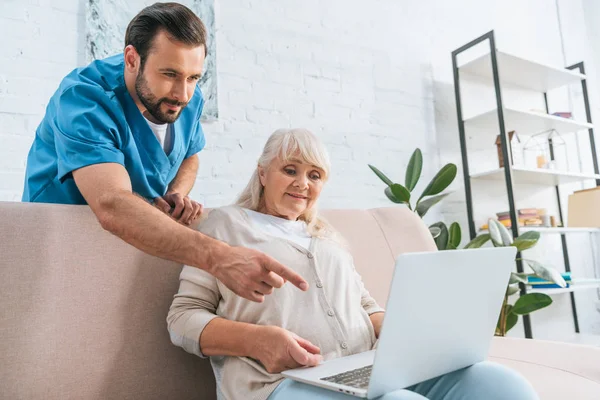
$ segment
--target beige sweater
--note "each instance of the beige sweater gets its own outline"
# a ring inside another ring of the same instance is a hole
[[[229,206],[211,211],[208,217],[199,226],[200,232],[235,246],[243,246],[259,250],[271,256],[297,272],[309,282],[310,288],[305,293],[288,283],[265,298],[264,303],[256,303],[237,296],[211,275],[201,269],[185,266],[180,274],[180,288],[174,299],[167,318],[169,332],[173,343],[191,353],[203,357],[199,344],[200,335],[207,324],[217,316],[231,320],[264,325],[275,325],[295,333],[320,347],[324,360],[350,355],[371,349],[375,342],[374,330],[368,315],[383,310],[368,293],[354,267],[352,256],[343,247],[328,239],[312,238],[309,251],[288,240],[268,235],[255,228],[244,210],[236,206]],[[217,394],[219,399],[266,399],[283,379],[282,375],[268,373],[258,361],[245,357],[221,357],[210,357],[217,383]]]

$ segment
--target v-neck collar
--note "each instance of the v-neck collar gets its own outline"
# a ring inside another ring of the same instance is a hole
[[[172,148],[168,156],[152,131],[149,125],[130,95],[125,86],[122,86],[119,91],[125,113],[126,119],[133,135],[140,147],[147,155],[150,161],[163,179],[166,181],[170,171],[179,158],[182,149],[181,142],[181,134],[180,119],[171,124]]]

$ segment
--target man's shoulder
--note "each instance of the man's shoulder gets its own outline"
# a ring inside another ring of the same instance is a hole
[[[74,69],[62,81],[56,94],[59,98],[69,91],[74,92],[88,92],[93,95],[110,99],[114,97],[115,91],[125,87],[124,76],[124,63],[122,54],[118,54],[104,59],[94,61],[86,66]]]

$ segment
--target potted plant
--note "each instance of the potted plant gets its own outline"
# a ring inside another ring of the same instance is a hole
[[[369,164],[372,171],[387,185],[384,191],[385,195],[393,202],[397,204],[404,204],[411,210],[417,213],[422,219],[430,209],[451,193],[449,192],[442,193],[455,179],[457,172],[457,168],[455,164],[449,163],[440,169],[414,203],[413,191],[417,184],[421,176],[423,162],[422,151],[418,147],[413,153],[409,161],[405,175],[404,185],[392,181],[382,172],[374,166]],[[428,227],[434,239],[439,250],[456,249],[459,245],[461,241],[461,230],[458,223],[452,223],[449,229],[444,222],[437,222]]]
[[[526,315],[550,305],[553,300],[545,293],[532,293],[522,294],[513,304],[509,304],[509,298],[520,291],[520,286],[528,283],[528,276],[534,276],[555,283],[561,287],[566,287],[566,283],[560,273],[554,269],[543,265],[535,260],[516,258],[533,271],[532,273],[512,273],[507,288],[496,329],[496,336],[504,336],[518,321],[519,316]],[[515,246],[519,253],[535,246],[539,240],[540,236],[539,232],[529,231],[514,239],[504,225],[494,219],[489,219],[488,224],[489,233],[479,235],[466,245],[465,249],[479,248],[489,241],[496,247]]]
[[[442,193],[452,182],[456,178],[457,169],[455,164],[446,164],[434,177],[415,202],[412,192],[420,178],[422,169],[422,153],[418,148],[413,152],[407,167],[404,185],[392,181],[382,172],[374,166],[369,165],[372,171],[387,185],[384,191],[385,195],[394,203],[405,205],[422,217],[435,205],[451,193],[449,192]],[[515,326],[520,315],[526,315],[550,305],[553,301],[547,294],[539,293],[529,293],[521,295],[513,304],[509,304],[509,298],[519,292],[523,285],[528,284],[528,276],[535,276],[555,283],[561,287],[565,287],[566,283],[561,275],[554,269],[543,265],[536,261],[527,259],[516,258],[531,269],[533,273],[512,273],[508,284],[496,329],[496,335],[505,336],[507,332]],[[527,232],[513,240],[511,233],[500,222],[491,218],[488,222],[489,233],[479,235],[466,245],[464,249],[478,248],[490,241],[495,247],[510,246],[516,246],[519,253],[535,246],[539,240],[540,236],[539,232],[533,231]],[[444,222],[436,222],[428,227],[439,250],[446,250],[457,249],[461,241],[461,229],[458,223],[454,222],[448,228]]]

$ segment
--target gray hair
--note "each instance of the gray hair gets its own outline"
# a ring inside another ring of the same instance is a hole
[[[298,157],[302,161],[322,169],[325,175],[320,178],[325,181],[329,178],[330,170],[330,162],[328,153],[322,143],[316,136],[306,129],[279,129],[272,134],[267,141],[249,182],[236,201],[237,205],[257,212],[264,202],[263,194],[264,189],[259,177],[258,166],[268,169],[273,161],[278,158],[285,162]],[[316,204],[300,215],[298,219],[306,222],[308,226],[309,235],[325,238],[334,238],[335,232],[326,221],[318,216]]]

